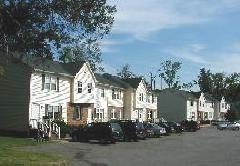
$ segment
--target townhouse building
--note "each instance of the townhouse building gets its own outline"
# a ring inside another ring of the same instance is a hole
[[[98,105],[104,104],[104,109],[105,107],[106,113],[100,117],[105,117],[101,119],[95,119],[100,121],[119,120],[124,119],[124,106],[123,101],[124,103],[124,98],[125,88],[126,86],[123,81],[122,81],[117,77],[107,73],[102,74],[96,73],[95,74],[97,82],[97,87],[98,92],[96,93],[97,97],[96,97]]]
[[[216,100],[214,104],[214,119],[217,120],[225,120],[225,114],[226,114],[229,109],[230,111],[230,103],[227,102],[223,96],[221,99],[222,100]]]
[[[183,90],[168,89],[164,89],[164,90],[158,92],[158,111],[160,114],[160,116],[169,121],[173,121],[180,122],[183,120],[192,120],[196,121],[197,119],[198,105],[198,98],[194,97],[196,96],[191,93]]]
[[[195,121],[200,120],[198,121],[205,120],[219,120],[224,119],[224,115],[225,115],[228,109],[230,109],[230,104],[226,102],[224,98],[223,98],[219,101],[211,96],[211,95],[207,93],[195,92],[190,92],[182,90],[167,89],[161,90],[158,95],[158,111],[160,112],[160,116],[172,121],[193,120]]]
[[[0,78],[0,87],[1,91],[0,96],[1,101],[0,108],[2,115],[0,118],[0,131],[12,131],[27,134],[30,128],[38,128],[39,123],[43,123],[47,119],[52,121],[57,120],[62,120],[70,125],[77,126],[97,121],[107,121],[113,119],[127,119],[144,121],[149,120],[155,120],[157,117],[157,100],[155,94],[146,88],[146,82],[142,79],[124,80],[106,73],[102,74],[93,73],[88,62],[70,63],[64,63],[38,58],[34,58],[30,60],[20,60],[16,58],[10,58],[8,57],[1,61],[6,70],[6,75]]]
[[[148,90],[146,83],[143,78],[131,78],[127,79],[123,79],[128,85],[127,89],[125,93],[124,102],[125,114],[125,118],[128,119],[140,121],[156,121],[157,117],[157,98],[154,92]]]

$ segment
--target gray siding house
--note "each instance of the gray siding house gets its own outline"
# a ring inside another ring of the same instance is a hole
[[[165,89],[159,92],[158,93],[158,105],[157,103],[159,116],[169,121],[174,121],[179,122],[183,120],[197,120],[197,116],[198,100],[192,93],[186,91],[180,90],[169,89]]]

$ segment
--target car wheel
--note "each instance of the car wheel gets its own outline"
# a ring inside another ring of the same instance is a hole
[[[239,127],[234,128],[237,130],[239,130]]]

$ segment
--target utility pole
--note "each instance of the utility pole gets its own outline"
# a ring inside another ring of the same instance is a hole
[[[164,74],[165,73],[160,73],[159,75],[161,82],[160,81],[161,91],[162,89],[162,81]]]
[[[151,82],[151,90],[155,90],[155,80],[156,76],[155,75],[154,77],[152,72],[150,72]]]

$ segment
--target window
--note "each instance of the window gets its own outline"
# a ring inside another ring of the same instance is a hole
[[[190,106],[194,106],[194,102],[192,101],[190,101]]]
[[[45,107],[45,115],[49,117],[49,118],[54,120],[58,119],[58,120],[62,118],[62,106],[51,106],[48,104],[46,104]]]
[[[222,103],[222,108],[224,108],[224,103]]]
[[[87,84],[88,92],[89,93],[93,92],[92,91],[92,83],[89,83]]]
[[[94,117],[98,120],[100,120],[104,119],[104,109],[95,109],[95,113]]]
[[[201,100],[199,104],[201,107],[202,105]]]
[[[47,90],[59,91],[59,79],[60,78],[49,75],[42,74],[42,90],[46,89]]]
[[[150,103],[150,95],[147,95],[147,102]]]
[[[117,117],[117,113],[115,109],[112,109],[111,114],[111,119],[116,119]]]
[[[195,112],[191,112],[191,119],[195,119]]]
[[[113,89],[112,90],[112,99],[121,99],[121,90]]]
[[[50,76],[46,76],[45,79],[44,89],[50,90]]]
[[[148,119],[152,119],[152,113],[153,115],[152,111],[148,111]]]
[[[104,88],[102,88],[100,93],[102,98],[104,98]]]
[[[80,81],[78,81],[78,93],[82,93],[82,82]]]
[[[74,109],[73,119],[77,120],[81,119],[81,114],[82,114],[80,106],[76,106]]]
[[[212,112],[209,112],[209,119],[212,119],[213,117],[213,116]]]
[[[227,103],[225,103],[225,109],[227,109]]]
[[[156,98],[154,94],[152,94],[152,103],[155,103],[156,102]]]
[[[143,101],[143,93],[139,93],[139,101]]]

